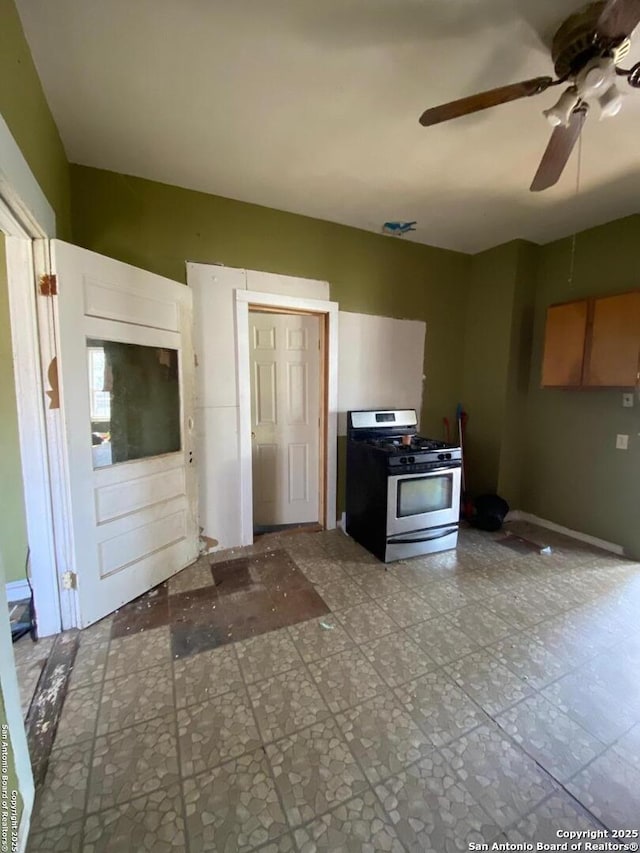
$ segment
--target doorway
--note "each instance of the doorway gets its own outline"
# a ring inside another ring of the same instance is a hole
[[[253,498],[253,535],[319,524],[323,499],[321,437],[326,419],[324,385],[324,325],[317,313],[283,312],[250,306],[249,321]]]

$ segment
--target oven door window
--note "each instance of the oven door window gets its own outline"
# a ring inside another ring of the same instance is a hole
[[[451,509],[453,497],[453,474],[444,474],[442,475],[422,477],[409,479],[399,479],[397,490],[397,517],[400,518]]]

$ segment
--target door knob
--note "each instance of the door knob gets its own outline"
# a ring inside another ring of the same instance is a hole
[[[256,435],[254,431],[252,431],[251,434],[251,438],[254,439],[256,438]]]

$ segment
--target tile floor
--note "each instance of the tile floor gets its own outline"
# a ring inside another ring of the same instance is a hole
[[[83,632],[43,791],[36,804],[29,849],[32,853],[262,851],[273,853],[328,851],[465,851],[471,841],[552,842],[558,829],[640,828],[640,565],[521,524],[515,531],[554,550],[551,555],[501,542],[496,535],[463,530],[458,550],[383,567],[340,532],[263,537],[255,547],[217,558],[212,569],[202,560],[180,573],[154,595]],[[260,599],[252,612],[242,613],[232,603],[249,586]],[[242,579],[231,570],[228,557],[247,557]]]

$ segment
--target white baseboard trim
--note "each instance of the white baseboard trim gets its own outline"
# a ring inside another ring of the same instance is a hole
[[[30,598],[31,594],[30,588],[26,579],[23,580],[7,582],[6,587],[7,598],[9,603],[18,601]]]
[[[522,521],[534,524],[553,531],[613,553],[619,556],[624,556],[624,550],[622,546],[601,539],[563,526],[530,513],[518,510],[512,510],[507,515],[504,521]]]

